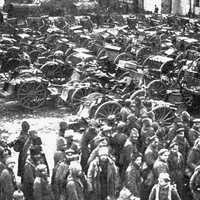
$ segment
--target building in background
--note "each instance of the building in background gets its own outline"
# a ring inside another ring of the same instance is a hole
[[[168,14],[172,14],[183,15],[187,15],[189,12],[198,15],[200,15],[200,0],[143,0],[143,7],[145,11],[149,11],[153,12],[156,4],[159,9],[159,13]]]

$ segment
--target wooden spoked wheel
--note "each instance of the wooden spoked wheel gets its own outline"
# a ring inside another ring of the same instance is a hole
[[[83,87],[81,88],[77,88],[72,94],[71,99],[71,103],[72,103],[74,108],[77,110],[82,103],[82,98],[87,96],[87,95],[91,93],[91,88],[87,87]]]
[[[153,110],[153,111],[155,115],[155,119],[159,124],[163,126],[168,125],[170,125],[173,121],[175,117],[175,109],[168,106],[157,106],[159,107],[155,107]]]
[[[148,47],[144,47],[140,48],[136,54],[136,57],[137,63],[142,65],[145,60],[151,53],[151,49]]]
[[[47,95],[47,84],[42,82],[35,81],[32,81],[23,83],[18,87],[17,92],[17,98],[20,104],[25,108],[33,110],[38,108],[44,105],[46,101]]]
[[[70,68],[72,67],[65,66],[56,62],[51,62],[44,64],[41,68],[42,73],[43,71],[44,78],[48,79],[49,81],[54,83],[55,81],[55,83],[59,82],[61,83],[65,83],[72,74],[73,73],[73,69]]]
[[[115,115],[117,119],[117,117],[118,117],[122,106],[117,102],[113,101],[110,101],[106,102],[99,106],[99,107],[96,111],[94,116],[96,119],[100,119],[102,121],[106,121],[109,115]]]
[[[165,84],[160,80],[155,80],[151,82],[150,82],[147,87],[148,95],[151,99],[158,100],[165,100],[167,94],[166,90],[167,92],[167,88]]]
[[[142,98],[141,97],[145,98],[146,93],[144,89],[142,89],[135,91],[130,97],[131,100],[133,100],[137,97],[138,97]]]
[[[124,52],[120,54],[115,58],[114,63],[115,64],[116,64],[120,61],[118,60],[125,60],[126,61],[134,59],[132,58],[134,57],[129,54]]]

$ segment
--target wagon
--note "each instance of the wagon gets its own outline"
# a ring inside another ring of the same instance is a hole
[[[166,98],[166,91],[167,89],[166,84],[161,81],[161,75],[167,75],[174,70],[174,66],[173,64],[174,60],[172,58],[164,56],[156,55],[158,56],[151,56],[146,59],[143,65],[144,65],[144,68],[148,70],[148,76],[149,78],[147,86],[148,96],[153,99],[160,100],[165,100]]]
[[[110,59],[108,60],[112,60],[114,61],[116,57],[120,54],[121,50],[121,47],[115,46],[111,44],[107,43],[106,42],[104,46],[98,53],[97,58],[102,58],[100,57],[106,56]]]
[[[120,120],[120,111],[123,105],[123,99],[120,99],[119,97],[107,95],[101,93],[95,92],[94,92],[83,98],[85,99],[83,103],[81,105],[78,113],[78,117],[79,116],[86,118],[95,118],[101,122],[105,121],[107,120],[109,116],[114,115],[116,118],[116,120]],[[153,101],[153,111],[155,114],[156,121],[162,126],[170,125],[175,118],[175,115],[176,109],[173,104],[171,104],[161,101]]]
[[[73,73],[73,69],[71,65],[60,61],[61,62],[54,60],[56,61],[48,61],[43,65],[42,65],[40,69],[42,72],[45,79],[49,80],[49,82],[54,83],[60,84],[65,83],[68,81]]]
[[[185,103],[188,109],[192,111],[198,111],[200,104],[199,105],[200,95],[200,78],[199,63],[199,59],[198,59],[191,65],[182,67],[178,75],[178,82],[180,86],[181,89],[180,90],[183,97]]]
[[[21,75],[16,78],[11,80],[11,81],[5,83],[3,88],[4,92],[6,98],[12,100],[17,100],[22,107],[33,110],[38,108],[44,105],[46,101],[49,94],[48,88],[49,82],[44,79],[38,76],[33,76],[33,74],[29,72],[23,72]]]
[[[61,96],[60,97],[67,105],[72,107],[75,112],[79,110],[79,108],[81,105],[83,101],[83,98],[89,94],[93,91],[93,88],[92,88],[90,83],[84,83],[74,82],[70,82],[64,86],[62,90]]]

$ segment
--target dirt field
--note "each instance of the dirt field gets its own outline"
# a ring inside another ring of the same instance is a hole
[[[34,130],[38,132],[39,136],[41,136],[43,144],[43,148],[47,158],[50,168],[51,170],[53,166],[53,154],[55,150],[55,147],[56,135],[58,132],[59,126],[59,122],[64,121],[62,120],[67,121],[71,119],[72,117],[67,109],[67,108],[56,109],[54,108],[45,107],[33,112],[24,110],[15,104],[9,103],[11,104],[5,106],[4,104],[1,104],[0,121],[0,130],[4,130],[8,132],[9,134],[9,140],[14,140],[18,135],[20,131],[21,127],[21,123],[23,120],[27,120],[29,122],[30,126],[30,130]],[[15,158],[17,163],[18,153],[13,152]],[[17,165],[16,167],[15,171],[16,173]]]

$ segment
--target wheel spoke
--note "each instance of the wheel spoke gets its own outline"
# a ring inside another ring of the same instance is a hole
[[[172,113],[172,111],[170,109],[163,118],[163,119],[167,119]]]
[[[113,114],[117,114],[119,112],[119,108],[117,108],[111,113]]]
[[[98,113],[98,115],[103,117],[106,118],[106,116],[102,113]]]

